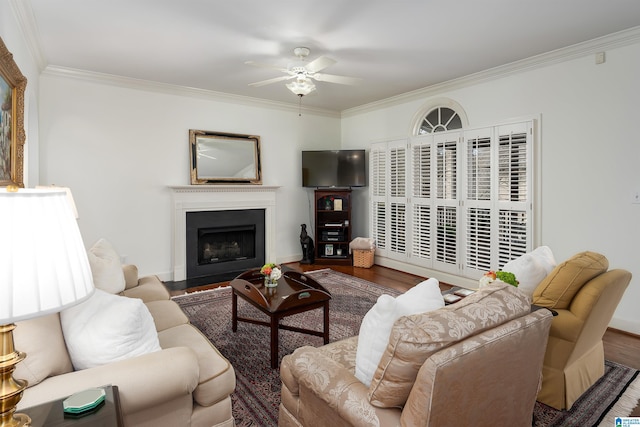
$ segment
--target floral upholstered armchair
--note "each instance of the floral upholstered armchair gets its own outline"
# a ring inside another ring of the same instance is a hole
[[[353,337],[317,348],[304,346],[284,358],[281,365],[282,395],[279,416],[279,426],[427,426],[492,425],[531,425],[534,405],[541,381],[541,371],[552,315],[547,309],[531,312],[530,298],[508,284],[492,284],[454,304],[430,312],[401,317],[394,323],[387,346],[369,386],[355,376],[358,337]]]

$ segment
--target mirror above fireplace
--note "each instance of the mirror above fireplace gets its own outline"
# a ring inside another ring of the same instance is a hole
[[[189,136],[191,171],[191,184],[225,184],[234,183],[261,184],[260,141],[260,136],[215,132],[190,129]]]

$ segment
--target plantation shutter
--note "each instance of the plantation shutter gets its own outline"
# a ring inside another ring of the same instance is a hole
[[[531,217],[532,197],[530,158],[532,149],[532,128],[531,124],[525,123],[518,125],[501,126],[497,128],[498,150],[498,199],[497,203],[499,215],[498,222],[498,238],[499,258],[497,262],[497,268],[501,268],[507,262],[520,256],[532,249]]]
[[[387,231],[386,223],[387,219],[386,210],[387,182],[387,170],[386,172],[387,158],[387,143],[372,144],[370,152],[370,177],[369,181],[371,206],[370,212],[371,236],[375,240],[377,249],[383,253],[387,247],[386,235]]]
[[[429,136],[425,136],[413,139],[410,149],[411,151],[411,196],[410,200],[411,212],[411,219],[412,227],[410,231],[411,239],[411,257],[428,261],[432,259],[432,246],[431,242],[432,238],[431,234],[432,230],[432,153],[433,138]]]
[[[464,204],[465,214],[465,268],[485,272],[491,270],[492,237],[493,233],[491,209],[493,196],[492,189],[492,128],[471,131],[465,133],[466,196]]]
[[[405,257],[407,248],[407,215],[406,211],[407,205],[407,145],[406,141],[397,141],[388,144],[389,156],[389,196],[388,200],[390,205],[388,226],[389,232],[388,248],[390,256],[402,259]]]
[[[489,270],[499,270],[509,261],[531,250],[532,246],[530,213],[532,205],[531,194],[530,159],[532,124],[528,122],[480,129],[469,130],[465,132],[465,163],[466,181],[464,208],[464,237],[465,259],[464,266],[465,276],[477,278]]]
[[[409,144],[403,140],[372,144],[370,159],[371,223],[372,234],[377,242],[380,255],[440,271],[476,279],[487,271],[500,269],[509,261],[531,250],[533,245],[532,153],[533,147],[533,120],[484,128],[442,132],[412,137]]]
[[[435,162],[435,208],[436,212],[435,249],[434,267],[444,271],[459,273],[458,258],[458,225],[459,221],[458,198],[458,148],[459,132],[448,134],[434,134]]]

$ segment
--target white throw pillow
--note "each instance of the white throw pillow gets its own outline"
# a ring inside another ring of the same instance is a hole
[[[60,315],[62,328],[66,344],[75,370],[85,369],[161,350],[153,318],[142,300],[115,295],[96,289],[94,295],[87,301],[62,311]]]
[[[382,356],[388,344],[389,337],[394,323],[399,317],[431,311],[443,307],[444,303],[438,280],[433,277],[422,282],[396,298],[385,294],[380,296],[375,304],[364,317],[360,329],[358,340],[355,375],[362,383],[369,386]]]
[[[505,264],[502,270],[513,273],[518,281],[518,289],[527,295],[531,298],[537,286],[556,266],[556,262],[554,257],[550,248],[546,246],[540,246],[533,251],[525,254]]]
[[[111,244],[106,239],[101,238],[87,252],[95,287],[110,293],[115,294],[122,292],[125,288],[125,279],[119,255]]]

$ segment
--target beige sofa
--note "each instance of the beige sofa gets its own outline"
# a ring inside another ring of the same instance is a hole
[[[125,289],[121,295],[142,300],[152,316],[161,350],[98,366],[75,371],[66,346],[61,323],[61,315],[57,314],[18,323],[14,335],[16,349],[27,353],[27,358],[17,366],[14,377],[28,380],[29,384],[17,409],[28,407],[67,396],[87,388],[111,384],[118,386],[125,425],[133,427],[184,426],[233,426],[230,395],[235,390],[235,372],[231,365],[198,329],[191,325],[179,306],[171,300],[168,291],[156,276],[138,278],[137,267],[124,265]]]
[[[549,310],[543,309],[532,312],[529,297],[507,284],[492,284],[457,303],[431,312],[401,317],[394,323],[388,344],[368,387],[355,377],[355,366],[358,336],[316,348],[303,346],[284,358],[281,364],[282,396],[279,414],[279,426],[449,426],[472,425],[484,426],[503,425],[523,426],[532,424],[533,410],[541,380],[541,370],[552,316]]]

